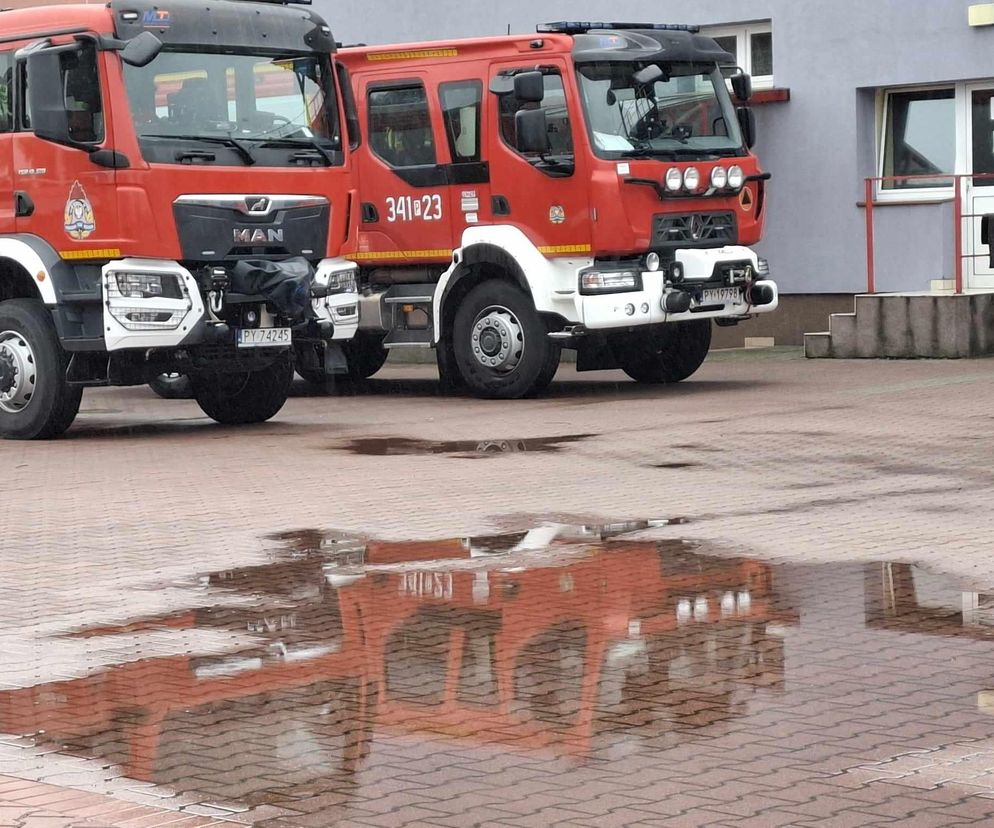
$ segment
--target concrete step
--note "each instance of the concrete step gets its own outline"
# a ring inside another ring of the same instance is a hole
[[[832,357],[831,348],[831,331],[821,332],[806,333],[804,336],[804,346],[806,359],[826,359]]]
[[[862,295],[855,297],[855,312],[851,314],[833,314],[830,318],[830,330],[826,344],[824,331],[811,334],[810,345],[806,336],[806,353],[815,358],[964,358],[994,353],[994,293],[956,295],[944,293],[890,294]]]

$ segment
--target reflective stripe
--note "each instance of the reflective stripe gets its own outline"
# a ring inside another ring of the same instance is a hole
[[[370,252],[361,252],[349,254],[345,258],[356,261],[379,259],[395,260],[425,258],[451,258],[453,251],[450,249],[437,249],[432,250],[392,251]]]
[[[372,53],[367,53],[367,61],[372,62],[403,60],[414,60],[426,58],[436,58],[457,57],[459,54],[458,49],[452,48],[443,48],[441,49],[434,49],[403,51]]]

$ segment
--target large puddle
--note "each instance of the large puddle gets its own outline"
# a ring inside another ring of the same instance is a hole
[[[947,808],[976,808],[978,789],[994,793],[994,779],[976,769],[994,763],[994,614],[989,597],[906,563],[783,568],[751,559],[716,557],[692,542],[632,540],[631,533],[682,523],[678,518],[591,526],[544,525],[519,533],[424,542],[390,542],[310,529],[278,536],[272,564],[204,574],[188,608],[171,615],[76,631],[91,647],[110,646],[116,635],[204,630],[229,643],[221,652],[190,652],[126,663],[93,675],[0,693],[0,732],[31,736],[39,746],[86,758],[158,787],[168,808],[224,802],[243,819],[276,828],[341,824],[506,824],[552,807],[570,826],[608,814],[650,817],[708,807],[732,825],[747,788],[769,801],[769,824],[800,824],[812,803],[854,795],[856,814],[886,800],[942,789]],[[972,776],[952,768],[959,756],[973,757]],[[933,784],[922,785],[922,768],[935,766]],[[797,823],[773,814],[796,806]]]

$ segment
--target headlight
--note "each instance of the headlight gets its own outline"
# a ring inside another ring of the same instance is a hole
[[[733,166],[728,170],[727,184],[730,188],[738,190],[744,185],[745,179],[744,173],[741,167],[737,166]]]
[[[118,291],[122,297],[133,299],[166,298],[182,298],[181,282],[178,276],[169,274],[155,274],[120,272],[115,274]]]
[[[698,190],[700,186],[700,171],[694,167],[689,167],[684,172],[684,186],[687,191],[693,192]]]
[[[655,272],[659,270],[661,263],[659,254],[655,252],[650,252],[646,258],[646,269],[651,272]]]
[[[355,271],[353,270],[335,272],[328,274],[326,278],[322,277],[316,284],[314,293],[320,296],[325,296],[346,293],[353,293],[357,292],[357,285]]]
[[[675,167],[668,170],[665,177],[665,181],[666,189],[671,192],[678,192],[683,185],[684,178],[680,169]]]
[[[110,315],[128,331],[174,330],[180,326],[192,307],[192,302],[183,279],[177,274],[161,274],[126,272],[108,274],[106,282],[106,300]]]
[[[580,288],[581,294],[593,294],[630,292],[642,290],[641,275],[634,271],[589,271],[580,275]]]
[[[710,178],[711,186],[716,189],[724,189],[728,184],[728,173],[724,167],[718,166],[712,169]]]

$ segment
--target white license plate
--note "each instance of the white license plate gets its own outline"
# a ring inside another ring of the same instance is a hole
[[[283,347],[292,345],[292,332],[290,328],[262,328],[258,329],[238,329],[236,342],[239,348]]]
[[[735,303],[741,303],[742,299],[742,290],[739,288],[725,287],[723,288],[705,289],[702,293],[702,299],[699,304],[705,306],[723,304],[730,302]]]

